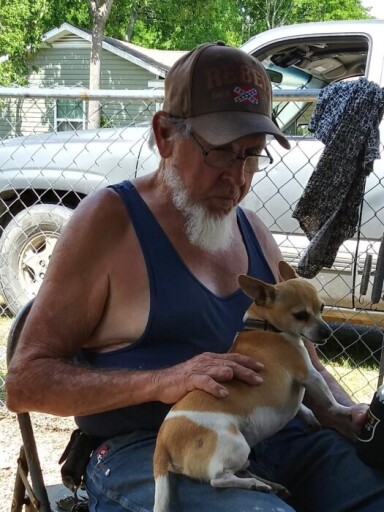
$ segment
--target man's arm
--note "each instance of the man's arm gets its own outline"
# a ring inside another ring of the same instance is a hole
[[[225,395],[226,389],[223,384],[235,376],[252,384],[261,383],[261,378],[257,375],[260,365],[249,358],[235,354],[203,354],[173,368],[155,371],[102,370],[76,366],[72,362],[74,357],[99,327],[110,304],[112,294],[110,276],[116,269],[116,262],[113,258],[113,249],[127,239],[126,234],[128,219],[124,203],[110,190],[105,190],[85,199],[78,207],[58,240],[46,275],[21,334],[18,346],[10,364],[6,383],[8,408],[16,412],[37,411],[61,415],[87,415],[130,405],[156,400],[172,404],[192,389],[202,389],[219,397]]]
[[[219,398],[226,396],[228,392],[223,384],[235,377],[254,385],[260,384],[262,380],[256,373],[261,369],[261,365],[246,357],[238,354],[218,354],[204,353],[176,366],[167,369],[154,371],[95,370],[77,366],[41,351],[34,353],[32,349],[29,358],[18,357],[16,362],[11,365],[7,380],[7,404],[10,410],[16,412],[37,411],[64,416],[93,414],[127,406],[152,401],[159,401],[172,404],[194,389],[202,389]]]

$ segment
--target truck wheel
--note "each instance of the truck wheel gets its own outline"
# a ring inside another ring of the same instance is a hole
[[[0,279],[1,293],[8,307],[12,313],[16,314],[28,300],[35,296],[42,282],[55,244],[62,229],[71,216],[73,210],[63,206],[51,204],[39,204],[27,208],[16,215],[5,228],[0,241]]]

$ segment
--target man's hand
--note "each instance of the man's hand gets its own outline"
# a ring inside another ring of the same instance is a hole
[[[195,389],[203,390],[218,398],[222,398],[228,395],[228,391],[226,387],[221,384],[236,378],[245,382],[251,385],[260,385],[263,381],[262,377],[257,373],[263,368],[263,364],[255,361],[251,358],[235,353],[218,354],[212,353],[203,353],[185,362],[167,369],[159,371],[154,374],[159,391],[159,400],[165,403],[172,404],[179,400],[189,392]]]
[[[367,415],[369,407],[367,404],[357,404],[351,407],[352,423],[354,426],[358,434],[360,430],[363,426],[365,423],[367,419]]]
[[[348,416],[328,415],[326,417],[320,418],[317,416],[322,426],[335,429],[345,437],[355,442],[357,436],[359,433],[367,418],[367,413],[369,406],[365,404],[355,404],[348,407],[350,413]]]

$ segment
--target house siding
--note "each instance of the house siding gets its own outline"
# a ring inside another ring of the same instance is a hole
[[[40,99],[7,98],[2,100],[0,104],[0,140],[35,133],[43,133],[54,130],[53,122],[54,110],[54,104],[52,100]]]
[[[90,44],[79,37],[71,35],[64,37],[50,47],[40,51],[33,62],[37,70],[31,72],[29,82],[31,86],[56,87],[89,87],[89,68]],[[12,99],[5,105],[0,106],[0,139],[34,133],[42,133],[54,130],[55,112],[55,101],[48,99]],[[101,61],[101,88],[119,90],[132,89],[139,90],[148,88],[148,82],[158,77],[143,68],[121,57],[103,49]],[[155,102],[147,103],[142,100],[126,100],[125,102],[110,100],[102,103],[102,126],[119,126],[148,121],[156,110]],[[87,103],[85,107],[87,112]]]

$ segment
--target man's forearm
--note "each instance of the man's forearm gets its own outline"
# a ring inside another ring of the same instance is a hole
[[[26,360],[12,360],[7,378],[8,406],[14,412],[36,411],[64,416],[73,415],[77,416],[95,414],[106,411],[152,401],[160,401],[167,404],[173,404],[194,389],[201,389],[219,398],[227,395],[228,391],[224,384],[236,377],[251,385],[261,385],[262,379],[258,373],[263,365],[252,358],[240,354],[232,353],[217,354],[213,353],[203,353],[173,367],[150,371],[106,370],[75,366],[71,363],[58,359],[43,357]]]
[[[30,365],[28,371],[23,374],[15,368],[9,374],[6,381],[7,389],[7,406],[16,413],[34,411],[64,416],[95,414],[109,410],[148,401],[154,400],[156,395],[156,372],[131,372],[124,370],[97,370],[89,368],[77,367],[64,361],[53,361],[40,360]]]

